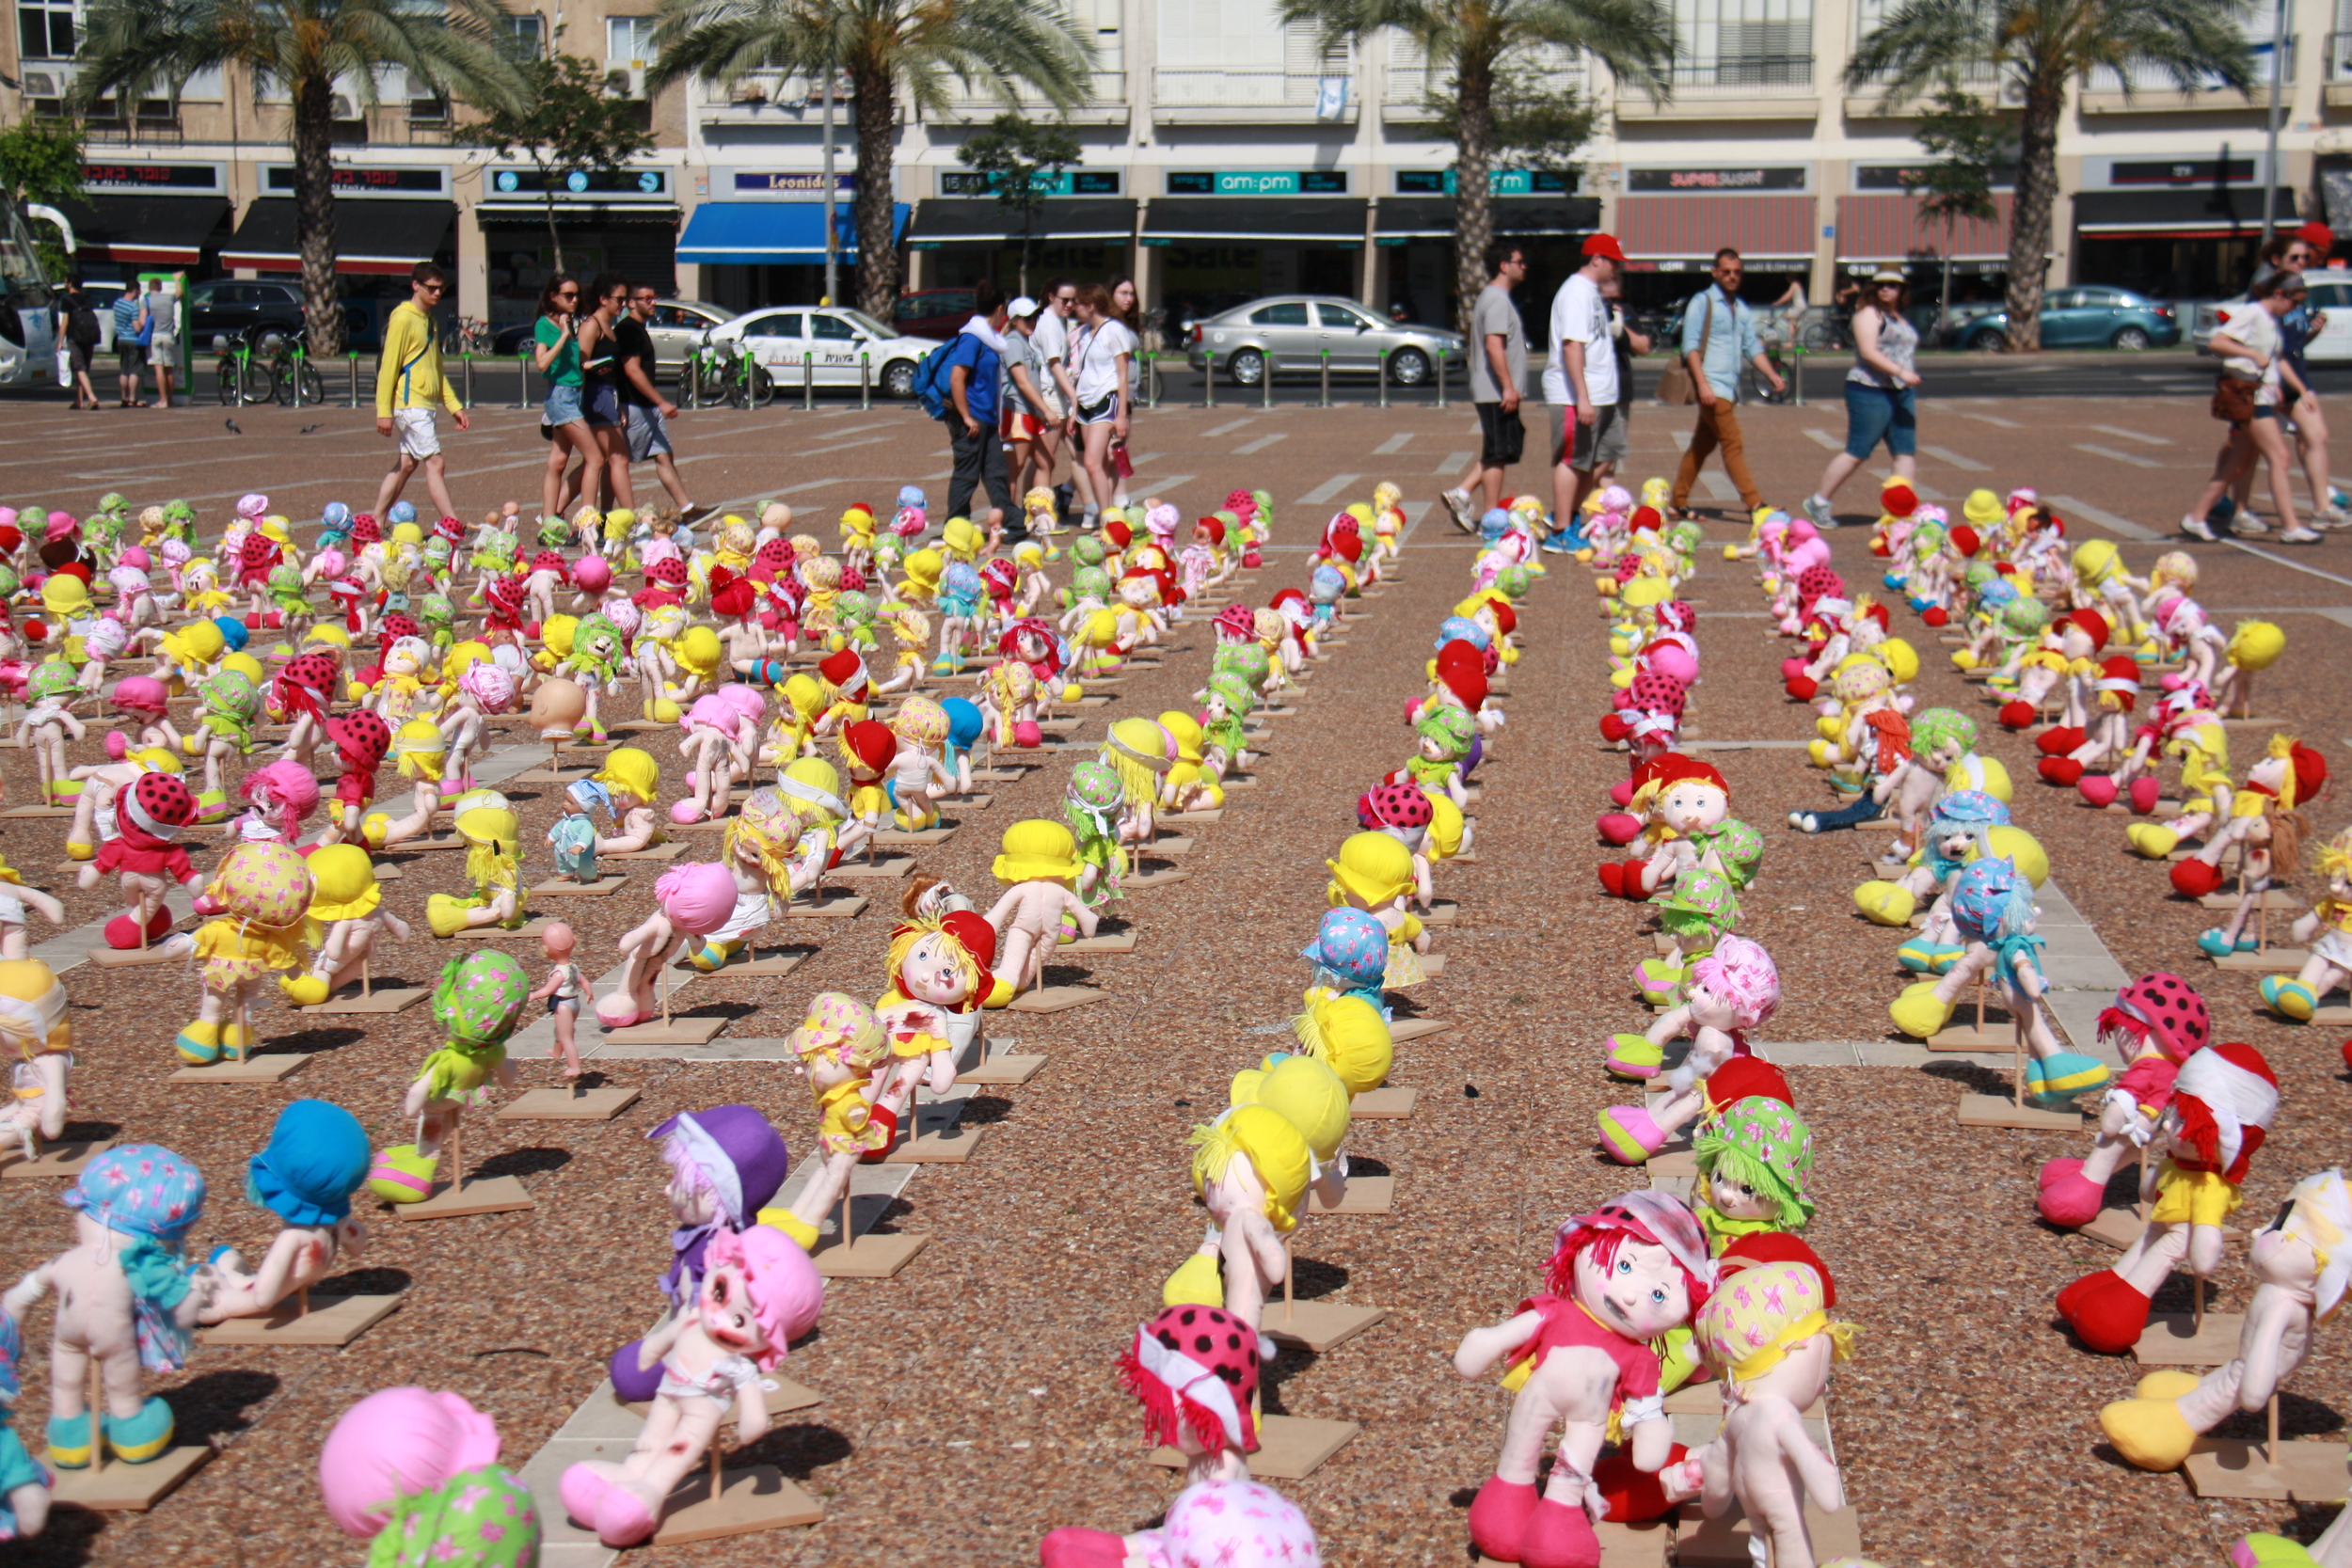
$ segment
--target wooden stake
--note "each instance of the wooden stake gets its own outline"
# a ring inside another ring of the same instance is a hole
[[[370,959],[363,956],[362,964],[362,987],[361,997],[365,1000],[372,992],[372,968]]]
[[[2274,1465],[2277,1462],[2277,1450],[2280,1441],[2280,1406],[2278,1395],[2274,1392],[2268,1401],[2266,1420],[2267,1432],[2265,1452],[2265,1462]]]
[[[718,1434],[715,1430],[708,1449],[709,1481],[708,1497],[711,1501],[717,1501],[722,1494],[722,1459],[719,1444]]]
[[[839,1203],[838,1229],[840,1245],[846,1250],[852,1243],[851,1219],[851,1196],[849,1184],[845,1181]]]
[[[2192,1274],[2193,1325],[2195,1332],[2201,1333],[2204,1310],[2204,1281],[2201,1275]]]
[[[2026,1032],[2024,1006],[2012,1006],[2012,1028],[2014,1057],[2012,1088],[2014,1103],[2020,1111],[2026,1107]],[[1984,982],[1980,975],[1979,997],[1978,1027],[1980,1038],[1984,1024]]]
[[[1286,1322],[1294,1319],[1295,1274],[1295,1262],[1292,1239],[1287,1235],[1284,1240],[1285,1260],[1285,1273],[1283,1291],[1283,1317]]]
[[[104,1469],[103,1395],[102,1365],[96,1355],[88,1354],[87,1365],[88,1382],[87,1413],[89,1423],[91,1452],[89,1470],[93,1476]]]

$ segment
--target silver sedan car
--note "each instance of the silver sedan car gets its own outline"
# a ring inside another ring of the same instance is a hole
[[[1190,336],[1188,362],[1194,370],[1209,369],[1211,359],[1236,386],[1258,387],[1271,367],[1276,375],[1319,375],[1326,353],[1333,373],[1374,374],[1386,356],[1389,381],[1407,388],[1432,379],[1441,353],[1449,362],[1461,359],[1466,342],[1461,334],[1439,328],[1391,323],[1378,318],[1352,300],[1335,296],[1284,295],[1261,299],[1195,322]]]

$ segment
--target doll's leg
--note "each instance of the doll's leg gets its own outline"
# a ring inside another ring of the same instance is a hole
[[[2190,1244],[2189,1227],[2179,1224],[2153,1224],[2144,1228],[2141,1236],[2114,1267],[2113,1272],[2143,1295],[2152,1296],[2176,1265],[2187,1257]]]
[[[1032,972],[1041,972],[1041,964],[1032,962],[1039,951],[1037,941],[1025,926],[1016,923],[1006,932],[1004,946],[995,973],[996,977],[1018,990],[1027,989],[1033,982]]]
[[[583,1071],[576,1039],[576,1028],[579,1007],[576,1003],[561,1002],[552,1014],[556,1052],[562,1057],[564,1077],[568,1081],[580,1077]]]
[[[2218,1225],[2195,1224],[2189,1227],[2186,1255],[2192,1273],[2201,1278],[2209,1278],[2218,1271],[2223,1258],[2224,1229]]]
[[[1694,1087],[1669,1094],[1651,1115],[1655,1126],[1670,1139],[1705,1109],[1704,1090]]]
[[[944,1050],[930,1052],[926,1059],[927,1065],[926,1082],[935,1096],[945,1095],[954,1085],[957,1076],[957,1069],[953,1053]]]

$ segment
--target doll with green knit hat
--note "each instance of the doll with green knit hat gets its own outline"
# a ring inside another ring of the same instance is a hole
[[[1751,1095],[1730,1104],[1698,1129],[1692,1139],[1699,1179],[1691,1203],[1713,1251],[1720,1254],[1737,1239],[1762,1231],[1800,1231],[1814,1214],[1816,1204],[1806,1190],[1814,1150],[1808,1126],[1789,1104],[1764,1095]]]
[[[1202,723],[1204,745],[1202,768],[1212,779],[1220,782],[1228,771],[1247,768],[1248,765],[1246,721],[1258,705],[1259,693],[1241,673],[1227,672],[1213,675],[1208,685]]]
[[[511,1088],[516,1077],[504,1047],[519,1022],[533,985],[522,963],[502,952],[483,951],[449,962],[437,983],[432,1001],[434,1020],[444,1035],[443,1044],[427,1057],[405,1097],[403,1114],[417,1119],[419,1133],[415,1143],[389,1148],[377,1153],[366,1185],[378,1196],[394,1203],[419,1202],[431,1196],[443,1144],[456,1133],[466,1106],[479,1101],[491,1080]]]
[[[1728,878],[1701,865],[1683,872],[1649,900],[1660,914],[1661,931],[1672,941],[1672,952],[1639,961],[1637,978],[1643,999],[1657,1006],[1673,1002],[1695,960],[1713,951],[1718,940],[1739,923],[1740,913],[1736,889]]]
[[[1104,762],[1090,760],[1077,763],[1065,788],[1064,817],[1075,839],[1075,857],[1081,868],[1073,890],[1090,907],[1099,911],[1104,904],[1122,895],[1118,882],[1128,867],[1128,854],[1118,843],[1117,821],[1125,796],[1120,775]]]
[[[1409,782],[1431,793],[1444,793],[1457,807],[1469,804],[1467,791],[1460,775],[1460,767],[1476,736],[1475,718],[1468,710],[1451,705],[1431,705],[1413,726],[1418,739],[1418,753],[1386,782]]]

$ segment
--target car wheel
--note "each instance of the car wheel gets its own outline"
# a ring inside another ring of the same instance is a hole
[[[1229,377],[1238,387],[1257,387],[1265,374],[1265,362],[1262,353],[1254,349],[1243,349],[1235,352],[1228,358]]]
[[[262,357],[275,356],[283,346],[290,335],[284,327],[269,324],[261,324],[250,329],[247,335],[248,341],[254,353]]]
[[[2112,347],[2122,350],[2141,351],[2151,347],[2151,339],[2145,330],[2137,326],[2124,326],[2117,331],[2110,340]]]
[[[882,391],[886,398],[901,400],[914,396],[915,363],[903,359],[889,361],[882,369],[880,384]]]
[[[1390,357],[1390,374],[1391,382],[1402,387],[1415,387],[1422,384],[1429,378],[1431,368],[1430,358],[1419,348],[1407,347],[1393,352]]]
[[[2007,347],[2007,338],[2004,332],[1996,328],[1984,328],[1969,337],[1967,347],[1978,352],[2000,352]]]

